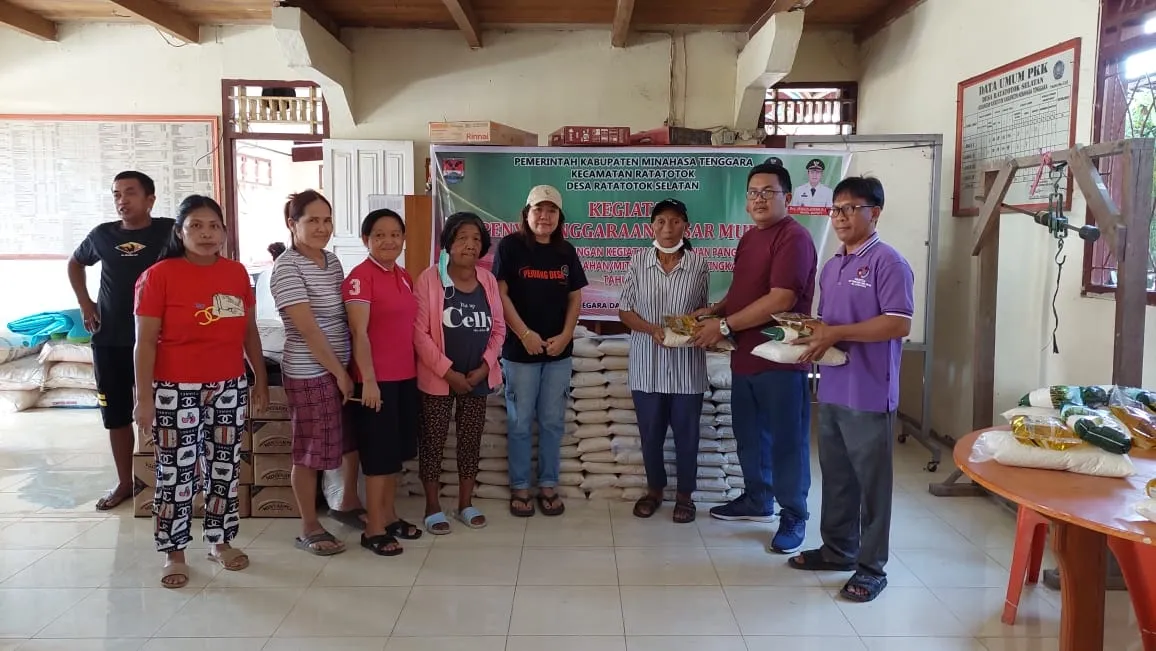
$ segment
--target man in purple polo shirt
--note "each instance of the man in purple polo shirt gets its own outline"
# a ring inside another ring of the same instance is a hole
[[[892,498],[894,421],[898,402],[902,339],[909,334],[913,310],[913,272],[907,261],[893,248],[880,240],[875,228],[884,205],[884,191],[879,179],[855,176],[841,181],[835,189],[830,221],[844,247],[822,267],[818,314],[825,324],[817,326],[811,336],[796,341],[808,347],[802,359],[815,360],[834,345],[847,353],[846,365],[822,368],[818,397],[818,451],[822,476],[821,547],[790,558],[790,566],[799,570],[850,571],[855,572],[839,594],[846,599],[862,603],[873,600],[887,584],[884,566],[887,561]]]
[[[781,508],[779,526],[769,547],[777,553],[791,553],[802,547],[808,515],[807,496],[810,486],[810,389],[807,375],[811,364],[782,365],[752,355],[753,349],[768,340],[760,331],[773,321],[773,314],[784,312],[811,312],[818,256],[808,229],[787,215],[792,186],[789,174],[781,165],[765,162],[749,171],[745,207],[755,225],[738,243],[730,289],[723,300],[704,311],[725,318],[708,320],[696,338],[697,345],[709,346],[733,333],[737,349],[731,355],[733,427],[746,488],[743,495],[729,503],[710,509],[712,518],[771,522],[776,498]]]

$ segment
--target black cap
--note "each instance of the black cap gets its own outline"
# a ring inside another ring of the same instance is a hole
[[[766,164],[776,165],[781,167],[785,166],[781,158],[772,156],[765,160]]]
[[[814,170],[825,171],[825,163],[821,159],[812,159],[807,163],[806,168],[807,171]]]
[[[673,211],[680,215],[689,222],[688,210],[685,204],[680,200],[672,198],[667,198],[660,201],[653,206],[651,213],[652,222],[661,212],[668,211]]]

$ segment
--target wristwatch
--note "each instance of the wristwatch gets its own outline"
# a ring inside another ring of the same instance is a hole
[[[722,335],[729,337],[731,334],[731,330],[727,323],[726,318],[719,319],[719,328]]]

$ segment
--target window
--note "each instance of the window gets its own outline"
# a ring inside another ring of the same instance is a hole
[[[266,186],[272,186],[272,167],[271,160],[244,154],[237,154],[238,181],[243,184]]]
[[[1108,142],[1125,138],[1156,138],[1156,8],[1154,2],[1125,3],[1115,0],[1101,0],[1101,27],[1096,88],[1094,142]],[[1085,245],[1083,289],[1086,294],[1114,294],[1117,285],[1116,258],[1105,240]],[[1122,168],[1122,157],[1100,159],[1098,167],[1114,201],[1119,205],[1123,199],[1121,174],[1113,174]],[[1156,274],[1153,262],[1156,258],[1156,227],[1150,234],[1147,286],[1150,304],[1156,304]],[[1094,224],[1094,217],[1089,210],[1086,220]]]
[[[850,135],[855,134],[857,83],[809,83],[778,86],[768,89],[761,124],[768,136],[768,144],[783,146],[787,136],[800,135]]]

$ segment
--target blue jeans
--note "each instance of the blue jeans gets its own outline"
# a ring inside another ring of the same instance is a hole
[[[538,487],[552,488],[558,485],[560,466],[560,446],[564,431],[565,410],[570,387],[572,359],[565,359],[542,363],[518,363],[502,360],[506,396],[508,427],[508,459],[511,490],[528,490],[531,486],[532,426],[536,418],[538,425]]]
[[[782,511],[804,521],[808,518],[807,497],[810,486],[809,438],[810,424],[810,389],[805,371],[769,371],[752,375],[734,374],[732,393],[733,427],[745,483],[745,493],[751,507],[765,514],[772,514],[776,497]]]

